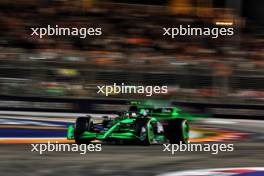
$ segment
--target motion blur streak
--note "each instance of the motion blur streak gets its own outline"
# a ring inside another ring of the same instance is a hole
[[[51,152],[43,156],[45,160],[37,154],[30,152],[29,144],[0,144],[0,154],[3,159],[0,167],[1,169],[0,174],[8,174],[15,175],[19,165],[19,169],[22,175],[34,175],[45,170],[53,175],[63,175],[67,173],[84,174],[88,171],[94,175],[150,175],[161,174],[165,172],[189,169],[191,167],[199,169],[206,168],[210,163],[210,167],[230,167],[230,165],[236,167],[253,166],[261,166],[263,155],[262,151],[264,146],[262,142],[264,138],[264,126],[262,126],[253,120],[246,124],[238,120],[231,120],[235,123],[220,123],[221,119],[217,120],[213,120],[209,123],[205,121],[192,122],[191,127],[207,129],[209,133],[215,132],[208,130],[211,128],[220,130],[224,134],[228,134],[227,129],[239,131],[242,134],[251,134],[240,138],[228,139],[226,142],[230,142],[234,143],[234,152],[224,153],[219,153],[216,157],[206,153],[200,152],[178,152],[173,156],[170,154],[162,152],[162,145],[155,145],[150,147],[134,146],[102,145],[103,152],[97,153],[93,153],[91,152],[84,157],[76,153],[64,152],[66,153]],[[119,167],[126,161],[127,167],[123,168]],[[225,158],[225,162],[219,162],[220,158]],[[34,141],[44,143],[44,140]],[[13,141],[19,143],[18,138]],[[59,141],[58,139],[54,138],[53,141]],[[30,140],[24,140],[27,142],[33,142]],[[65,142],[62,138],[60,142]],[[218,139],[223,142],[226,140]],[[243,159],[247,157],[247,161]],[[34,167],[30,166],[34,163]]]
[[[0,0],[0,157],[0,176],[63,176],[67,175],[78,176],[110,176],[114,175],[121,176],[150,176],[179,171],[214,168],[263,167],[264,129],[263,121],[264,113],[264,15],[263,11],[264,1],[240,0],[72,0]],[[217,156],[202,152],[179,152],[173,156],[162,151],[162,145],[140,146],[103,144],[102,152],[81,155],[68,152],[64,153],[51,152],[43,156],[30,152],[30,143],[42,143],[48,140],[62,143],[71,141],[66,140],[66,128],[68,124],[73,124],[76,118],[91,113],[97,117],[112,113],[111,118],[118,112],[127,110],[129,101],[150,98],[139,94],[114,94],[108,97],[97,93],[97,85],[113,85],[113,83],[130,85],[155,86],[168,86],[166,94],[153,94],[151,100],[164,100],[172,106],[177,106],[189,113],[209,117],[205,120],[190,121],[192,142],[225,143],[233,142],[234,152],[220,153]],[[177,36],[173,38],[163,36],[164,28],[174,28],[180,25],[201,28],[234,28],[234,36],[220,36],[214,39],[210,36]],[[71,36],[33,36],[31,29],[44,28],[48,26],[67,28],[102,28],[102,35],[89,36],[82,38]],[[47,115],[52,112],[79,114],[58,114],[54,116]],[[24,111],[34,111],[34,115],[28,115]]]
[[[67,141],[66,136],[67,126],[73,123],[76,117],[72,116],[72,118],[62,118],[58,119],[56,116],[57,113],[49,113],[54,116],[39,117],[29,116],[33,112],[28,112],[26,116],[21,116],[17,115],[8,117],[9,116],[0,116],[0,143],[45,143],[49,141],[53,142],[66,143],[74,141]],[[191,137],[190,142],[204,142],[223,141],[238,140],[248,136],[250,134],[240,132],[238,131],[222,129],[214,128],[202,127],[195,125],[191,129]],[[207,121],[203,121],[199,123],[207,123]],[[95,116],[97,114],[92,114]],[[26,133],[31,133],[27,135]],[[35,125],[28,125],[33,124]],[[11,129],[8,131],[6,130]],[[9,132],[10,134],[6,133]]]

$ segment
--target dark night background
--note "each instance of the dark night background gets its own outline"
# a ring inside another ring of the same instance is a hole
[[[214,5],[214,7],[228,7],[236,9],[242,16],[252,20],[255,20],[261,23],[264,23],[264,14],[262,10],[263,10],[264,5],[264,1],[258,0],[212,0]],[[169,0],[111,0],[112,2],[121,3],[128,3],[147,4],[164,5],[168,4]]]

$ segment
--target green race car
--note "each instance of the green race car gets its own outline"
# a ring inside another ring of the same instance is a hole
[[[94,140],[118,142],[131,142],[136,144],[145,145],[155,144],[160,143],[164,143],[168,142],[173,144],[182,142],[183,143],[188,143],[189,137],[189,125],[187,121],[189,115],[184,113],[181,109],[175,107],[169,108],[156,108],[145,106],[134,105],[129,108],[129,110],[120,114],[116,118],[112,119],[106,117],[99,123],[95,123],[95,119],[90,116],[82,117],[77,118],[75,125],[71,125],[68,127],[67,138],[70,140],[74,139],[77,144],[88,144]]]

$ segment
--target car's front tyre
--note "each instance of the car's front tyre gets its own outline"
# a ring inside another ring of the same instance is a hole
[[[90,116],[86,116],[88,117],[78,117],[76,120],[74,131],[74,135],[75,141],[77,144],[89,144],[91,141],[91,139],[87,139],[81,138],[81,135],[86,131],[91,131],[93,127],[93,123]]]

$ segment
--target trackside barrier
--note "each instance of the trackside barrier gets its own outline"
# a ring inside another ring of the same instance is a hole
[[[87,113],[115,113],[127,109],[131,100],[119,99],[111,99],[75,98],[59,98],[37,97],[0,96],[0,110],[5,111],[23,111],[46,112],[64,112]],[[197,112],[204,114],[210,114],[216,117],[235,118],[264,119],[264,104],[262,105],[233,104],[215,103],[204,103],[176,101],[172,101],[172,105],[179,106],[184,108],[191,109]]]

